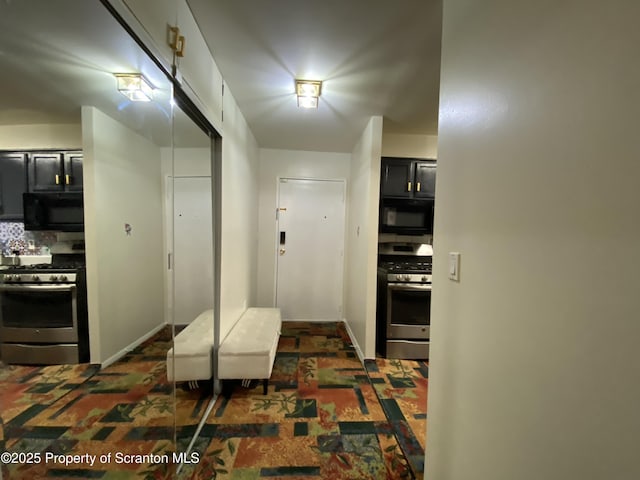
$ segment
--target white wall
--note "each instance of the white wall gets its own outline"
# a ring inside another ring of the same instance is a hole
[[[278,179],[283,177],[317,179],[341,179],[348,180],[351,155],[342,153],[300,151],[294,150],[260,149],[259,176],[259,192],[258,211],[259,225],[257,293],[257,306],[274,306],[275,299],[276,245],[276,216]]]
[[[162,203],[160,148],[112,119],[93,107],[82,107],[82,119],[84,162],[85,213],[85,232],[87,267],[91,363],[101,363],[111,358],[126,347],[164,323],[163,246]],[[126,222],[132,226],[131,235],[127,235],[124,226]]]
[[[345,287],[345,316],[354,336],[361,354],[366,358],[375,358],[376,310],[376,286],[378,223],[378,214],[382,128],[382,117],[372,117],[368,123],[352,153],[350,183],[348,190],[348,207],[347,242],[346,248],[347,256]]]
[[[200,148],[196,147],[186,148],[180,148],[174,148],[173,155],[174,163],[173,174],[175,177],[188,176],[200,176],[211,177],[211,148]],[[206,138],[206,135],[203,131],[202,136]],[[198,128],[194,123],[193,128]]]
[[[383,132],[382,141],[382,156],[396,157],[437,159],[437,135],[428,135],[385,133]]]
[[[258,160],[259,154],[257,144],[229,89],[225,89],[224,101],[224,121],[222,135],[222,180],[221,269],[220,340],[224,339],[237,320],[247,307],[255,304],[256,292],[258,229]]]
[[[77,124],[46,124],[24,125],[0,125],[0,149],[10,150],[27,149],[79,149],[82,145],[82,134],[80,122]]]
[[[640,429],[640,358],[638,354],[640,298],[638,287],[640,220],[640,144],[637,133],[640,110],[640,65],[638,59],[640,3],[634,0],[557,2],[445,0],[436,214],[426,479],[435,480],[599,480],[640,478],[640,463],[637,458]],[[460,283],[448,281],[446,256],[449,251],[461,252]]]

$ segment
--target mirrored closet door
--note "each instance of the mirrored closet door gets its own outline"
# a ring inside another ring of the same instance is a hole
[[[2,465],[4,478],[45,476],[50,469],[59,475],[87,476],[87,470],[173,476],[212,395],[207,385],[178,382],[173,359],[174,339],[198,314],[213,307],[211,213],[211,139],[174,98],[174,87],[168,76],[99,0],[23,0],[0,2],[0,63],[3,79],[0,95],[0,243],[3,253],[0,277],[0,414],[4,449],[19,456],[28,454],[33,461]],[[42,228],[26,224],[23,195],[35,198],[41,220],[48,220]],[[27,275],[37,296],[23,294]],[[50,352],[71,351],[71,356],[61,359]],[[76,281],[61,294],[63,279]],[[78,204],[83,212],[78,223]],[[35,301],[38,308],[25,308]]]

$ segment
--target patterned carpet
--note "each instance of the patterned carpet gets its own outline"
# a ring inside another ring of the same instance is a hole
[[[416,478],[422,478],[424,470],[424,461],[426,437],[426,432],[428,376],[428,363],[424,361],[400,360],[378,358],[374,361],[370,360],[365,361],[366,368],[381,404],[403,451]]]
[[[195,447],[200,456],[200,462],[185,470],[185,476],[192,478],[213,478],[238,480],[263,478],[295,480],[312,479],[395,479],[414,478],[395,436],[394,423],[388,421],[365,370],[355,352],[343,323],[283,322],[281,338],[267,395],[263,395],[261,384],[250,390],[237,385],[228,399],[220,396],[208,418]]]
[[[308,323],[284,322],[268,393],[263,395],[261,382],[247,389],[237,384],[228,398],[219,397],[193,449],[194,464],[185,464],[178,476],[171,452],[185,450],[210,399],[204,392],[175,389],[175,422],[173,387],[166,382],[165,355],[171,344],[170,329],[166,329],[103,371],[92,365],[0,368],[1,414],[4,427],[2,450],[24,455],[31,453],[34,463],[2,464],[4,479],[89,478],[114,479],[256,479],[287,480],[320,479],[403,479],[422,478],[425,436],[427,363],[378,359],[367,363],[366,371],[358,359],[343,323]],[[79,459],[65,466],[56,455],[80,455]]]
[[[167,328],[103,371],[92,365],[38,367],[3,367],[0,371],[0,388],[2,392],[2,417],[4,429],[4,449],[15,454],[14,463],[2,465],[4,479],[79,478],[123,479],[132,478],[156,479],[175,478],[174,449],[174,425],[186,426],[178,429],[178,444],[183,445],[191,439],[181,435],[192,435],[209,399],[200,392],[188,392],[178,389],[175,396],[175,411],[173,387],[166,381],[165,364],[166,352],[171,344],[171,329]]]

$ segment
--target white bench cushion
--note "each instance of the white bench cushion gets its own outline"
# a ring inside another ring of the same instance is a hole
[[[167,376],[169,381],[186,381],[211,379],[213,375],[212,363],[213,335],[213,310],[205,310],[174,338],[174,347],[167,352]]]
[[[267,379],[271,376],[281,328],[281,317],[279,308],[249,308],[243,314],[222,343],[218,353],[218,375],[220,379]]]

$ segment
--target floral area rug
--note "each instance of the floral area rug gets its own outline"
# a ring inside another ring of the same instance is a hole
[[[209,478],[243,480],[267,478],[293,480],[316,479],[395,479],[414,478],[396,439],[393,423],[387,420],[365,369],[356,354],[343,323],[284,322],[267,394],[263,395],[262,383],[247,388],[237,385],[228,397],[219,397],[200,434],[194,449],[199,459],[197,464],[186,466],[181,473],[184,478],[200,479]]]
[[[171,345],[171,329],[165,328],[112,365],[101,370],[89,365],[46,367],[9,367],[2,370],[0,381],[5,449],[15,455],[15,461],[2,463],[4,479],[88,478],[113,479],[163,479],[175,478],[176,463],[172,452],[185,448],[192,436],[210,398],[205,392],[175,389],[166,379],[166,353]]]
[[[428,380],[428,363],[424,361],[403,360],[378,358],[374,361],[366,360],[366,367],[373,386],[401,448],[408,461],[412,471],[416,478],[422,478],[424,470],[424,461],[426,437],[427,402]]]

